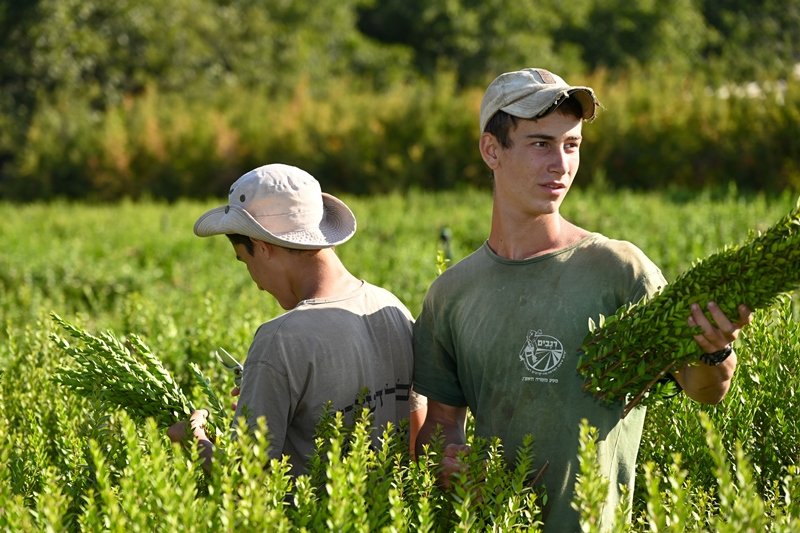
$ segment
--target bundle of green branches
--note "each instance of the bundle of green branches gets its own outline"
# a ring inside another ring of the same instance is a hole
[[[730,319],[738,318],[738,304],[744,304],[754,310],[773,306],[781,296],[800,287],[800,198],[794,209],[764,232],[754,233],[744,242],[736,246],[729,246],[699,261],[651,298],[626,306],[610,317],[601,317],[597,325],[590,319],[590,332],[584,341],[578,371],[585,380],[583,388],[605,402],[626,401],[623,417],[644,398],[650,398],[649,391],[671,371],[698,360],[702,350],[692,337],[700,330],[689,326],[690,304],[695,303],[703,305],[709,301],[715,301]]]
[[[132,334],[122,341],[109,332],[94,335],[64,320],[54,313],[51,318],[71,336],[74,343],[56,334],[52,335],[53,340],[71,360],[57,370],[53,380],[76,393],[98,403],[101,408],[123,408],[137,423],[149,418],[154,419],[159,427],[165,428],[180,420],[186,420],[195,409],[169,372],[139,336]],[[196,381],[205,394],[208,403],[214,413],[220,415],[224,413],[222,403],[196,364],[192,363],[191,367]]]

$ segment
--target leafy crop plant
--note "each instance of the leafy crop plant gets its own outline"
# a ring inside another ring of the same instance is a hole
[[[729,318],[738,316],[737,306],[742,303],[754,310],[773,306],[780,296],[800,287],[800,197],[793,210],[763,232],[753,234],[744,242],[735,246],[729,245],[699,261],[653,296],[622,308],[610,317],[600,317],[599,324],[590,319],[590,332],[584,341],[577,371],[585,378],[584,389],[605,402],[625,401],[624,416],[644,399],[659,398],[658,394],[648,394],[670,371],[699,360],[700,349],[693,339],[699,328],[691,328],[687,321],[692,303],[716,302]]]
[[[142,422],[148,418],[153,418],[159,427],[165,428],[182,419],[187,419],[195,408],[159,359],[138,335],[130,335],[123,342],[108,331],[96,335],[67,322],[57,315],[52,313],[53,320],[66,330],[74,342],[56,334],[52,335],[53,341],[73,360],[58,369],[54,377],[55,381],[76,393],[110,408],[123,408],[136,422]],[[191,368],[197,383],[206,395],[206,399],[216,415],[225,418],[225,408],[196,364],[192,363]]]

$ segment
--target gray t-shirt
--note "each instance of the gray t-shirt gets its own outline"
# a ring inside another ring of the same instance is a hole
[[[622,306],[655,292],[666,283],[659,269],[636,247],[628,242],[612,240],[596,233],[563,250],[522,261],[507,260],[496,255],[486,244],[442,274],[431,286],[414,329],[415,367],[414,388],[429,399],[453,406],[468,406],[475,418],[476,434],[486,437],[499,436],[511,465],[524,435],[533,434],[536,466],[548,465],[542,478],[549,498],[545,511],[545,529],[560,531],[578,531],[578,515],[570,506],[578,468],[578,442],[580,421],[584,418],[599,430],[598,454],[603,473],[611,480],[611,492],[603,516],[610,521],[620,496],[617,484],[633,487],[635,465],[645,413],[643,408],[635,409],[621,420],[622,405],[604,406],[582,390],[583,380],[576,371],[579,348],[588,332],[588,320],[613,314]]]
[[[257,331],[245,362],[236,416],[246,415],[249,428],[255,427],[258,417],[265,416],[269,433],[271,457],[290,456],[293,475],[305,474],[308,460],[314,449],[313,433],[326,404],[330,400],[333,409],[344,412],[347,421],[351,423],[353,407],[367,389],[366,402],[372,411],[376,428],[383,428],[388,421],[396,424],[409,416],[409,398],[412,368],[412,350],[411,331],[413,319],[406,307],[389,291],[364,282],[358,290],[341,298],[304,300],[290,311],[263,324]]]

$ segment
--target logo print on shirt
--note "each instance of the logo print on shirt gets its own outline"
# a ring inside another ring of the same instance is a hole
[[[542,334],[541,330],[530,330],[527,335],[526,342],[522,348],[519,357],[529,371],[535,375],[541,376],[549,374],[555,371],[562,363],[564,359],[564,349],[562,343],[554,337]]]

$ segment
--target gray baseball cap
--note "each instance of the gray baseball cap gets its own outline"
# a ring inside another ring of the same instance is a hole
[[[494,114],[501,110],[515,117],[527,119],[535,118],[570,96],[574,96],[580,104],[583,111],[583,119],[590,120],[595,117],[596,109],[599,104],[592,88],[581,86],[570,86],[565,80],[549,71],[541,68],[528,68],[502,74],[489,85],[483,97],[480,112],[480,130],[482,134],[488,122]]]

